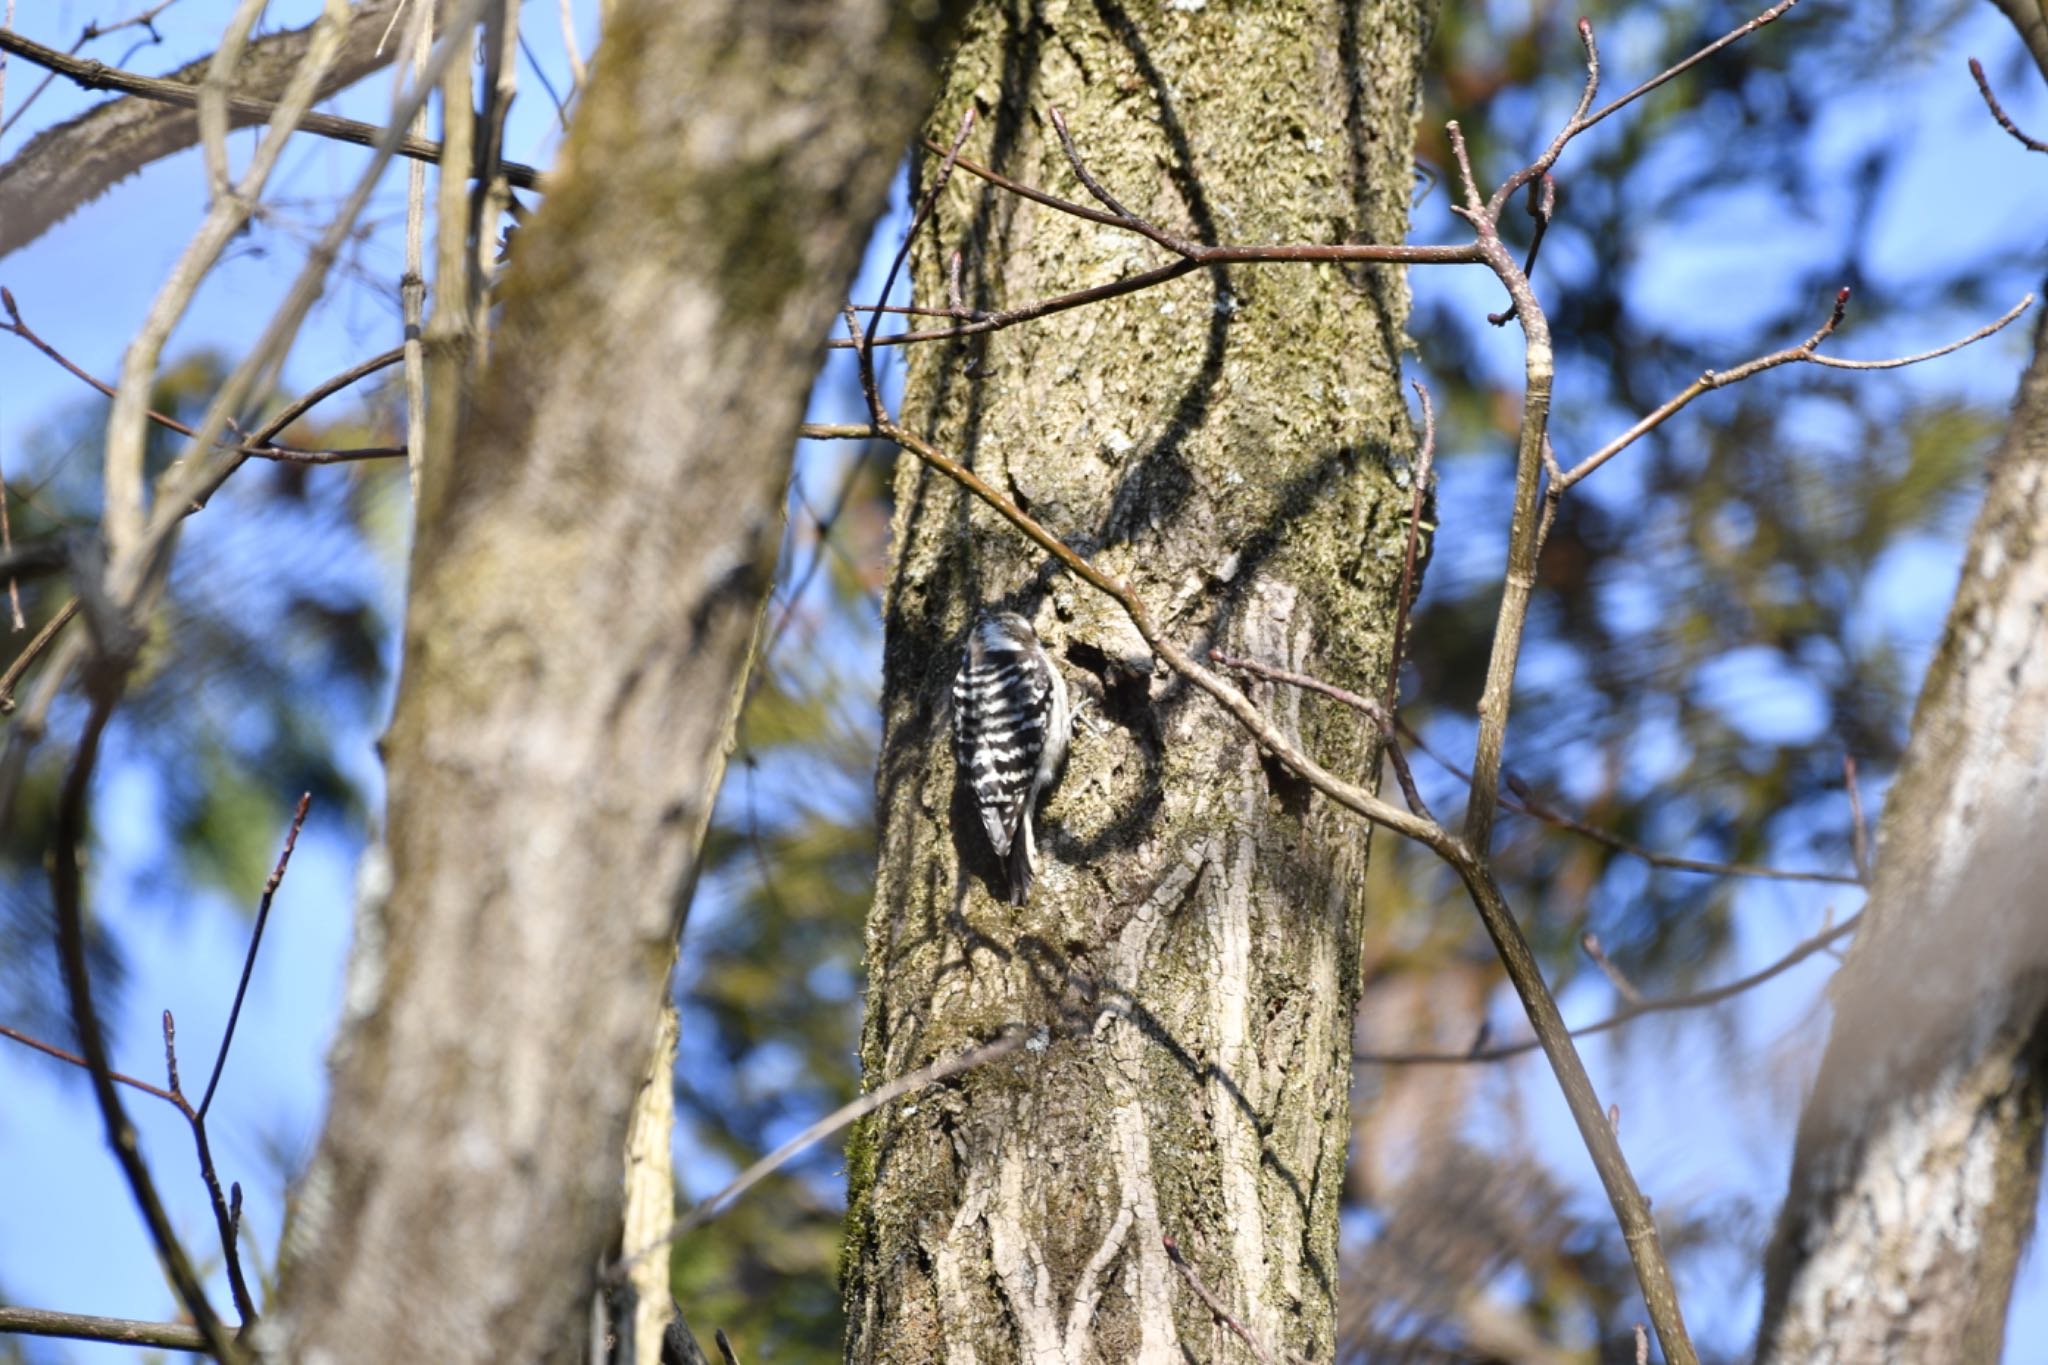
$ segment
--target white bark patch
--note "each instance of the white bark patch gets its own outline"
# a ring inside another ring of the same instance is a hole
[[[1017,1345],[1016,1358],[1028,1365],[1108,1365],[1095,1348],[1095,1318],[1119,1264],[1123,1265],[1122,1288],[1132,1301],[1139,1329],[1138,1349],[1115,1365],[1177,1365],[1185,1359],[1172,1313],[1179,1286],[1164,1251],[1144,1094],[1144,1074],[1150,1043],[1129,1016],[1131,982],[1141,979],[1159,929],[1172,909],[1187,897],[1209,857],[1207,846],[1188,852],[1135,911],[1111,946],[1111,1002],[1097,1018],[1092,1038],[1101,1055],[1101,1073],[1112,1098],[1109,1139],[1116,1183],[1099,1191],[1103,1207],[1116,1202],[1104,1233],[1063,1302],[1040,1240],[1032,1230],[1042,1219],[1035,1174],[1043,1155],[1034,1149],[1030,1127],[1020,1124],[1004,1135],[996,1151],[967,1167],[959,1210],[932,1259],[947,1365],[980,1365],[973,1340],[988,1338],[986,1280],[978,1278],[982,1265],[993,1270]]]
[[[1114,1151],[1122,1204],[1118,1220],[1104,1246],[1106,1252],[1127,1222],[1136,1239],[1126,1260],[1125,1289],[1135,1304],[1141,1340],[1134,1365],[1171,1365],[1184,1359],[1173,1317],[1174,1273],[1165,1254],[1151,1158],[1150,1129],[1143,1104],[1145,1063],[1150,1046],[1140,1030],[1121,1010],[1112,1008],[1100,1015],[1094,1036],[1109,1055],[1102,1072],[1116,1100],[1113,1116]],[[1168,911],[1188,894],[1210,856],[1210,845],[1190,850],[1132,916],[1119,935],[1112,952],[1113,972],[1123,994],[1149,959],[1152,942]],[[1081,1317],[1081,1296],[1078,1292],[1067,1335],[1080,1360],[1091,1344],[1093,1302],[1086,1320]],[[1108,1260],[1100,1250],[1088,1266],[1091,1273]],[[1086,1273],[1081,1287],[1091,1288]]]
[[[968,1286],[962,1263],[970,1257],[964,1244],[975,1239],[985,1203],[986,1185],[972,1183],[965,1192],[946,1239],[934,1257],[936,1285],[939,1299],[939,1315],[945,1342],[947,1365],[979,1365],[973,1335],[960,1329],[976,1316],[976,1297]],[[978,1246],[971,1255],[979,1261]]]
[[[984,1215],[990,1238],[991,1262],[1008,1301],[1018,1339],[1019,1359],[1027,1365],[1068,1365],[1060,1316],[1057,1309],[1050,1271],[1039,1245],[1025,1229],[1034,1209],[1026,1189],[1026,1170],[1031,1161],[1015,1141],[1006,1142],[998,1163],[996,1191]]]
[[[1257,848],[1249,837],[1238,839],[1219,893],[1211,898],[1211,923],[1214,938],[1211,1023],[1215,1042],[1215,1073],[1210,1082],[1211,1129],[1220,1155],[1221,1194],[1231,1234],[1232,1260],[1245,1294],[1245,1320],[1255,1336],[1265,1340],[1278,1339],[1262,1290],[1266,1279],[1265,1212],[1260,1200],[1261,1140],[1257,1122],[1263,1091],[1251,1016],[1251,880],[1258,864]]]
[[[1856,1171],[1836,1171],[1831,1183],[1844,1190],[1831,1218],[1806,1228],[1807,1265],[1786,1314],[1784,1348],[1768,1359],[1810,1365],[1862,1365],[1863,1361],[1907,1364],[1938,1357],[1937,1345],[1952,1336],[1959,1295],[1967,1299],[1977,1272],[1982,1227],[1996,1194],[2004,1126],[2011,1118],[1983,1085],[2003,1083],[2003,1064],[1988,1075],[1951,1075],[1890,1112],[1884,1128],[1870,1139]]]

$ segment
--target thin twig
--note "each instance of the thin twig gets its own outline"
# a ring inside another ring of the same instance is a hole
[[[1977,86],[1989,110],[2000,126],[2029,151],[2048,154],[2048,143],[2036,139],[2023,132],[2007,114],[1995,96],[1979,61],[1972,56],[1967,63]]]
[[[1521,271],[1526,276],[1531,275],[1555,211],[1556,201],[1556,184],[1554,176],[1546,172],[1529,183],[1526,199],[1526,208],[1534,224]],[[1513,305],[1508,308],[1487,315],[1487,321],[1497,327],[1503,326],[1517,314]]]
[[[1328,696],[1366,715],[1380,733],[1385,751],[1396,772],[1397,779],[1410,810],[1427,820],[1434,821],[1434,817],[1418,788],[1389,711],[1378,701],[1321,680],[1246,658],[1232,656],[1219,649],[1209,650],[1210,659],[1224,668],[1250,673],[1270,680]]]
[[[866,461],[864,453],[857,453],[849,462],[841,478],[828,512],[822,517],[811,511],[809,501],[800,497],[801,506],[810,515],[815,527],[815,544],[803,570],[790,580],[785,602],[767,636],[758,656],[763,662],[774,658],[776,649],[794,619],[803,598],[833,543],[831,538],[864,472]],[[755,673],[756,685],[766,677],[766,670],[757,668]]]
[[[424,233],[426,182],[425,163],[415,160],[408,165],[404,249],[404,271],[399,282],[403,335],[407,462],[410,494],[417,506],[427,438],[427,400],[423,330],[427,292],[424,261]],[[394,73],[394,98],[409,70],[412,82],[419,83],[431,53],[433,0],[419,0],[404,42],[410,52]],[[413,119],[413,134],[423,136],[427,127],[427,109],[423,104]]]
[[[218,1359],[236,1363],[243,1358],[231,1334],[216,1314],[165,1210],[113,1081],[105,1044],[92,998],[84,941],[79,848],[84,836],[85,807],[100,740],[118,697],[118,683],[103,682],[93,699],[58,802],[49,873],[58,932],[58,948],[70,1001],[73,1023],[93,1085],[108,1140],[180,1302]]]
[[[956,297],[948,308],[889,306],[884,298],[873,305],[853,305],[860,312],[892,312],[956,318],[957,326],[873,336],[872,324],[868,336],[858,340],[833,339],[829,347],[869,349],[984,334],[1062,311],[1153,287],[1207,266],[1228,264],[1369,262],[1415,264],[1474,264],[1483,261],[1475,245],[1287,244],[1206,246],[1167,233],[1122,207],[1088,172],[1057,109],[1050,114],[1076,173],[1097,197],[1117,208],[1117,213],[1091,209],[1006,177],[988,168],[957,156],[958,142],[950,150],[926,139],[924,145],[951,158],[949,163],[999,188],[1081,219],[1134,231],[1176,253],[1178,260],[1114,281],[994,312],[963,309]]]
[[[1707,875],[1852,886],[1863,885],[1861,876],[1740,863],[1689,858],[1658,851],[1586,822],[1558,809],[1537,795],[1529,785],[1510,772],[1504,780],[1515,801],[1507,804],[1522,814],[1638,858],[1655,867]],[[1455,776],[1469,776],[1425,747],[1426,751]]]
[[[581,52],[573,21],[572,0],[559,0],[558,11],[565,56],[572,74],[570,97],[573,100],[587,80],[587,68]]]
[[[1087,190],[1110,211],[1116,224],[1141,235],[1178,255],[1189,258],[1196,258],[1201,250],[1199,245],[1165,232],[1125,207],[1089,173],[1069,131],[1064,117],[1057,107],[1049,105],[1047,111],[1071,168]]]
[[[239,0],[197,90],[197,122],[205,175],[206,198],[210,202],[235,192],[230,177],[226,144],[228,132],[227,89],[257,21],[265,9],[268,0]]]
[[[1593,126],[1729,46],[1775,21],[1794,7],[1798,0],[1781,0],[1776,4],[1635,87],[1589,115],[1575,121],[1574,135]]]
[[[328,272],[375,190],[405,124],[425,100],[440,69],[455,66],[468,51],[462,37],[482,6],[482,0],[451,0],[445,12],[451,36],[439,45],[421,84],[392,104],[392,125],[381,138],[252,347],[210,399],[189,450],[160,477],[144,534],[131,546],[117,547],[108,521],[109,564],[106,576],[111,594],[130,612],[162,586],[177,526],[193,505],[201,505],[247,458],[237,453],[210,450],[211,440],[226,428],[232,413],[251,395],[271,385],[300,327],[324,289]],[[108,425],[111,448],[122,406],[118,400]],[[136,357],[132,347],[124,367],[124,394]]]
[[[48,1043],[28,1034],[5,1025],[0,1025],[0,1035],[56,1059],[89,1071],[91,1066],[84,1057]],[[179,1101],[176,1095],[151,1083],[119,1072],[108,1071],[109,1078],[116,1083],[126,1085],[176,1106]]]
[[[202,1114],[194,1110],[182,1089],[175,1048],[175,1020],[170,1009],[162,1011],[162,1026],[169,1086],[173,1102],[186,1119],[195,1144],[198,1166],[216,1224],[216,1233],[222,1246],[231,1293],[244,1327],[254,1320],[257,1311],[241,1265],[237,1240],[240,1195],[238,1183],[232,1206],[224,1194]]]
[[[1853,858],[1860,880],[1867,884],[1871,877],[1868,834],[1857,774],[1857,765],[1853,756],[1845,753],[1843,759],[1845,782],[1851,806]]]
[[[87,89],[112,89],[151,100],[196,109],[199,91],[195,86],[141,76],[93,60],[77,59],[10,32],[0,30],[0,52],[11,53],[68,78]],[[297,130],[364,147],[377,147],[387,132],[380,126],[310,111],[299,121]],[[440,142],[409,136],[397,140],[392,150],[395,155],[438,164],[444,156]],[[229,93],[226,106],[233,112],[266,119],[277,109],[277,102]],[[534,191],[541,188],[542,171],[522,163],[506,161],[501,167],[510,185]]]
[[[915,211],[883,282],[880,297],[885,303],[908,256],[918,231],[929,218],[952,173],[959,151],[972,131],[975,121],[975,111],[971,106],[962,117],[958,134],[943,159],[933,181]],[[860,337],[860,372],[864,395],[868,404],[871,420],[881,422],[885,416],[874,375],[872,355],[881,314],[876,312],[870,314],[866,328]]]
[[[1828,320],[1801,344],[1750,360],[1727,371],[1707,370],[1688,387],[1571,468],[1556,482],[1560,492],[1571,488],[1643,436],[1656,429],[1701,394],[1745,380],[1760,372],[1790,363],[1810,363],[1843,370],[1885,370],[1917,364],[1949,354],[1988,337],[2008,326],[2031,306],[2036,298],[2031,292],[1995,320],[1947,344],[1911,355],[1873,360],[1847,360],[1816,353],[1817,346],[1831,335],[1842,320],[1851,293],[1846,287],[1838,291]]]
[[[1432,467],[1436,433],[1433,405],[1427,389],[1420,381],[1410,381],[1421,405],[1423,431],[1418,455],[1411,468],[1411,503],[1405,540],[1402,575],[1397,598],[1397,611],[1393,645],[1383,703],[1385,719],[1391,720],[1398,708],[1399,675],[1405,652],[1407,629],[1417,587],[1415,575],[1421,523]]]
[[[1477,234],[1479,250],[1513,300],[1524,339],[1524,402],[1518,434],[1508,551],[1490,656],[1477,710],[1478,725],[1471,767],[1473,774],[1461,835],[1463,843],[1483,865],[1490,855],[1513,684],[1549,518],[1542,514],[1542,489],[1555,365],[1547,318],[1528,280],[1500,238],[1493,211],[1481,205],[1462,212]],[[1477,189],[1469,189],[1469,168],[1461,135],[1452,137],[1468,182],[1468,198],[1476,202]]]
[[[1759,864],[1726,862],[1688,858],[1658,851],[1568,814],[1539,797],[1531,787],[1511,772],[1503,777],[1509,793],[1501,798],[1505,809],[1576,834],[1620,852],[1626,853],[1659,868],[1710,875],[1840,885],[1862,885],[1857,876],[1782,868]],[[1405,723],[1398,724],[1403,738],[1459,780],[1469,784],[1472,775],[1442,754]]]
[[[1215,1319],[1238,1337],[1261,1365],[1274,1365],[1274,1356],[1261,1340],[1227,1308],[1220,1298],[1203,1281],[1185,1257],[1176,1240],[1171,1235],[1162,1235],[1161,1242],[1171,1261],[1191,1289],[1209,1310]],[[1300,1359],[1289,1352],[1289,1361]]]
[[[265,437],[244,443],[216,442],[217,449],[280,463],[318,465],[402,457],[408,452],[405,446],[328,449],[311,449],[279,444]],[[0,287],[0,301],[9,319],[0,330],[20,337],[75,376],[110,399],[115,396],[116,389],[78,366],[25,323],[10,291]],[[191,438],[198,434],[193,427],[169,415],[147,408],[144,415],[151,423]],[[383,365],[372,362],[372,372]]]
[[[1574,1040],[1611,1031],[1642,1017],[1655,1014],[1678,1012],[1715,1005],[1741,994],[1781,974],[1816,954],[1828,951],[1836,941],[1851,933],[1861,921],[1860,913],[1801,942],[1788,953],[1758,971],[1719,987],[1672,996],[1644,998],[1596,1022],[1570,1030]],[[1527,1054],[1541,1047],[1540,1041],[1534,1038],[1507,1044],[1475,1047],[1466,1051],[1442,1053],[1360,1053],[1354,1060],[1355,1065],[1428,1065],[1496,1062]]]
[[[290,76],[284,92],[241,176],[231,187],[225,181],[224,149],[220,168],[209,164],[209,181],[219,169],[220,183],[209,183],[210,204],[197,230],[180,252],[123,355],[120,377],[110,410],[103,444],[101,529],[108,561],[107,593],[125,609],[136,604],[141,584],[136,570],[147,545],[151,510],[147,503],[146,436],[148,401],[164,346],[232,239],[247,226],[293,132],[317,98],[321,79],[339,57],[346,34],[347,9],[328,1],[311,29],[306,54]],[[222,393],[216,393],[193,441],[203,448],[225,429]],[[207,93],[201,96],[199,118],[203,134],[214,106],[210,73]],[[256,9],[246,1],[237,10],[236,26],[254,22]],[[220,111],[219,138],[225,139],[225,112]]]
[[[273,900],[285,873],[310,808],[311,795],[308,791],[300,796],[283,848],[262,892],[251,936],[230,1013],[206,1088],[196,1113],[196,1121],[203,1122],[218,1086],[231,1045]]]
[[[569,117],[566,103],[563,97],[557,90],[522,31],[517,39],[520,52],[525,57],[556,112],[558,125],[565,134],[569,128]]]
[[[1580,942],[1583,949],[1599,968],[1622,999],[1631,1006],[1640,1005],[1644,998],[1641,993],[1612,960],[1607,955],[1597,935],[1591,929],[1582,933]]]
[[[496,0],[485,9],[482,48],[485,60],[481,84],[478,155],[479,173],[472,188],[471,238],[475,289],[472,299],[471,331],[476,343],[471,373],[472,381],[488,361],[490,352],[490,281],[495,267],[499,225],[512,199],[510,185],[502,173],[505,132],[511,106],[516,98],[519,36],[519,6],[511,0]]]
[[[979,1045],[895,1079],[832,1112],[756,1162],[718,1192],[697,1204],[656,1241],[621,1258],[608,1273],[608,1278],[617,1283],[632,1265],[715,1220],[741,1195],[818,1142],[901,1097],[1016,1052],[1034,1035],[1028,1030],[1014,1027],[989,1043]]]
[[[9,509],[9,495],[5,481],[4,472],[0,472],[0,554],[12,559],[13,549]],[[26,628],[26,622],[22,609],[17,576],[10,572],[7,577],[7,590],[10,614],[11,629],[17,633]],[[4,696],[5,688],[0,686],[0,696]]]
[[[251,445],[257,452],[273,448],[267,443],[322,401],[404,358],[402,348],[393,348],[332,377],[287,405],[252,436]],[[68,600],[0,676],[0,715],[13,712],[15,705],[13,690],[23,673],[48,647],[79,611],[80,600],[75,596]],[[187,514],[203,507],[227,476],[224,472],[212,486],[205,488],[187,509]],[[324,462],[313,458],[310,463]]]
[[[0,1333],[91,1341],[202,1354],[209,1352],[207,1338],[197,1329],[182,1323],[163,1323],[58,1312],[40,1309],[0,1306]]]

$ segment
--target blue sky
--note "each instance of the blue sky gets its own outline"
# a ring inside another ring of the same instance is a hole
[[[1883,189],[1870,261],[1904,281],[1948,255],[2010,254],[2013,298],[2041,277],[2043,160],[2028,161],[1985,117],[1961,65],[1968,52],[2005,71],[2018,42],[1986,5],[1937,53],[1903,53],[1884,83],[1845,95],[1825,110],[1815,156],[1845,173],[1872,138],[1904,146],[1901,173]],[[1739,1087],[1713,1045],[1666,1046],[1680,1031],[1591,1044],[1585,1054],[1598,1084],[1622,1105],[1624,1144],[1658,1202],[1706,1199],[1736,1186],[1770,1206],[1783,1182],[1797,1101],[1825,1020],[1819,993],[1833,964],[1822,956],[1717,1015],[1757,1065]],[[244,1181],[256,1240],[270,1254],[281,1216],[281,1169],[306,1153],[319,1125],[327,1038],[337,1012],[357,849],[345,830],[316,810],[275,912],[211,1130],[224,1175]],[[167,1318],[173,1309],[79,1076],[11,1045],[0,1047],[0,1287],[14,1302],[119,1316]],[[198,156],[186,153],[144,172],[0,266],[29,321],[86,368],[107,377],[202,209]],[[1734,192],[1705,201],[1689,220],[1645,224],[1630,306],[1662,314],[1709,297],[1731,333],[1848,221],[1841,203],[1807,204],[1805,222],[1776,222],[1760,199]],[[176,1010],[188,1076],[219,1034],[246,936],[248,908],[212,900],[174,908],[146,895],[100,906],[135,967],[116,1028],[122,1069],[158,1076],[157,1011]],[[303,224],[352,183],[363,153],[301,138],[271,187],[279,217],[240,243],[203,289],[168,350],[245,344],[303,256]],[[334,289],[307,325],[286,369],[287,388],[311,383],[397,341],[403,170],[389,172],[355,263],[370,282]],[[1897,550],[1863,594],[1870,623],[1932,646],[1957,568],[1959,543],[1926,537]],[[1854,897],[1764,885],[1743,891],[1728,976],[1769,960],[1834,914],[1853,913]],[[81,398],[78,384],[14,339],[0,337],[0,460],[19,477],[26,434]],[[1863,381],[2004,402],[2026,357],[2022,326],[1960,357]],[[134,1103],[147,1151],[190,1248],[210,1246],[211,1228],[182,1121],[156,1103]],[[117,768],[102,785],[107,886],[142,885],[156,846],[145,777]],[[1502,1067],[1488,1082],[1531,1114],[1546,1159],[1597,1201],[1590,1170],[1547,1072],[1533,1062]],[[1730,1267],[1723,1282],[1688,1288],[1703,1337],[1725,1345],[1745,1341],[1757,1314],[1753,1267]],[[222,0],[182,0],[161,22],[173,41],[135,53],[126,64],[153,73],[204,53],[230,7]],[[1984,316],[1945,313],[1842,331],[1837,354],[1863,356],[1924,348],[1977,325]],[[523,64],[509,147],[518,159],[545,165],[557,136],[554,113]],[[2030,1254],[2015,1303],[2009,1360],[2032,1359],[2023,1343],[2048,1338],[2048,1271]],[[103,5],[29,0],[16,10],[22,31],[63,46],[86,20],[116,17]],[[1415,293],[1483,310],[1499,306],[1498,285],[1477,269],[1414,272]],[[1605,47],[1615,89],[1655,64],[1654,35],[1618,25]],[[0,144],[8,156],[36,129],[98,101],[59,82]],[[1485,532],[1444,548],[1435,573],[1498,575],[1501,542]],[[1445,498],[1477,509],[1505,499],[1477,461],[1445,466]],[[535,55],[561,89],[567,76],[552,7],[534,3],[526,16]],[[2022,125],[2048,131],[2048,99],[2038,86],[2001,82],[2001,96]],[[382,118],[389,82],[378,75],[327,106],[366,121]],[[1563,998],[1568,1019],[1596,1018],[1612,1006],[1604,987],[1587,973]],[[1481,359],[1504,379],[1520,373],[1519,336],[1503,329]],[[132,1361],[125,1348],[33,1346],[40,1360]],[[1773,686],[1766,670],[1738,658],[1722,664],[1731,694]],[[1449,239],[1441,189],[1418,209],[1417,240]],[[1590,494],[1625,506],[1632,485],[1624,462],[1587,484]],[[374,786],[373,728],[336,737]],[[821,383],[813,416],[851,420],[843,383]],[[1568,246],[1552,246],[1544,264],[1553,288],[1567,287],[1577,266]],[[877,676],[876,641],[844,641],[850,671]],[[1563,72],[1538,101],[1560,116],[1576,91],[1576,73]],[[266,26],[295,28],[319,6],[278,0]],[[7,109],[18,107],[37,75],[18,61],[7,72]],[[686,1152],[685,1184],[704,1194],[722,1173]],[[811,450],[801,464],[826,489],[839,452]],[[1520,1036],[1509,999],[1496,1002],[1497,1036]],[[1623,414],[1579,414],[1587,429],[1615,429]],[[1762,723],[1797,726],[1796,698]],[[1574,402],[1573,376],[1560,376],[1560,410]],[[111,61],[128,46],[117,38],[93,51]],[[1431,340],[1423,335],[1415,371],[1427,375]],[[254,135],[231,139],[238,164]],[[403,584],[387,584],[393,620]]]

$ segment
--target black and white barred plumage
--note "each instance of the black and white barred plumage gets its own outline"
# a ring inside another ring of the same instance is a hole
[[[1010,904],[1024,905],[1035,871],[1034,811],[1039,798],[1056,777],[1067,748],[1070,720],[1065,682],[1027,619],[1013,612],[983,612],[971,631],[952,695],[954,753],[959,772],[969,788],[992,846],[1007,862]]]

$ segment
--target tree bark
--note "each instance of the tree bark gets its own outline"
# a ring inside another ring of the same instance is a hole
[[[720,775],[775,554],[793,437],[824,339],[906,140],[928,104],[948,10],[874,0],[625,0],[616,8],[549,196],[516,245],[492,359],[456,448],[423,472],[401,686],[387,742],[391,894],[356,948],[327,1126],[288,1240],[282,1321],[267,1325],[269,1348],[292,1361],[554,1361],[578,1357],[593,1278],[620,1216],[621,1148]]]
[[[2048,809],[2048,658],[2041,627],[2048,604],[2048,321],[2044,321],[1985,495],[1943,641],[1924,684],[1908,747],[1882,817],[1875,879],[1854,946],[1834,986],[1835,1024],[1799,1128],[1790,1185],[1768,1260],[1759,1360],[1774,1362],[1997,1362],[2014,1274],[2035,1217],[2048,1072],[2048,922],[2042,911],[2048,853],[2040,835]]]
[[[897,477],[896,563],[887,606],[879,886],[868,924],[869,999],[862,1063],[872,1085],[1017,1024],[1035,1033],[1023,1051],[880,1113],[849,1142],[849,1361],[1111,1362],[1251,1359],[1168,1259],[1164,1237],[1264,1348],[1330,1359],[1367,830],[1269,763],[1215,705],[1158,672],[1115,608],[1051,569],[991,511],[906,460]],[[1409,495],[1402,487],[1412,433],[1397,378],[1408,294],[1400,271],[1251,265],[1216,270],[1039,324],[911,355],[905,418],[1138,591],[1178,635],[1377,692],[1386,678]],[[1204,241],[1403,240],[1427,5],[1414,0],[1159,8],[984,3],[946,79],[932,135],[947,140],[970,104],[982,115],[974,150],[1023,181],[1083,199],[1043,113],[1060,108],[1096,177],[1141,215]],[[1039,884],[1022,910],[1002,904],[1003,872],[962,795],[947,748],[944,701],[972,613],[997,601],[1031,616],[1074,691],[1098,702],[1041,817]],[[956,175],[915,269],[921,299],[946,297],[944,253],[964,249],[971,303],[998,306],[1117,277],[1159,256],[1138,237],[1032,206]],[[1350,776],[1377,771],[1370,729],[1328,702],[1260,691],[1288,736]]]

